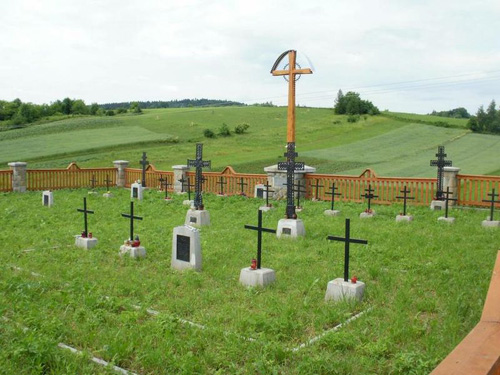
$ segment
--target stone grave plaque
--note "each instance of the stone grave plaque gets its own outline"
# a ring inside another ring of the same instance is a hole
[[[49,191],[43,191],[42,196],[42,202],[43,206],[45,206],[49,207],[53,205],[53,192],[48,190]]]
[[[134,198],[138,198],[138,188],[136,187],[134,187],[132,191],[132,197]]]
[[[283,228],[282,230],[282,234],[289,235],[291,235],[291,228]]]
[[[142,200],[143,198],[143,192],[144,188],[143,187],[140,183],[136,182],[132,184],[131,185],[131,198],[134,199]]]
[[[197,221],[197,218],[195,217],[190,217],[189,221],[191,222],[189,223],[194,223],[194,225]]]
[[[256,193],[257,194],[257,198],[264,198],[264,189],[262,188],[257,188]]]
[[[44,195],[43,198],[44,199],[43,202],[44,206],[48,206],[49,204],[49,197],[48,195]]]
[[[188,262],[190,261],[190,238],[187,236],[178,234],[177,237],[177,260]]]

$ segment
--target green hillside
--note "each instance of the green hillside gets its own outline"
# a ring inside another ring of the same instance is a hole
[[[113,160],[120,159],[130,160],[132,166],[137,166],[142,151],[147,151],[149,160],[158,168],[169,170],[173,164],[186,164],[186,159],[194,157],[194,142],[204,142],[206,158],[211,159],[213,171],[230,165],[240,172],[262,173],[263,167],[273,164],[282,159],[286,140],[286,107],[252,107],[185,108],[146,110],[143,115],[126,115],[110,117],[79,117],[0,133],[0,162],[5,164],[11,161],[28,161],[30,168],[65,167],[74,160],[81,166],[111,166]],[[297,148],[300,158],[323,173],[358,174],[366,168],[372,168],[381,176],[434,176],[435,170],[429,167],[429,160],[433,158],[438,145],[445,145],[448,156],[464,173],[479,174],[491,174],[500,172],[498,153],[500,146],[500,136],[472,134],[465,127],[466,120],[423,115],[388,113],[373,117],[365,116],[355,123],[348,122],[346,116],[335,116],[331,109],[297,108]],[[247,123],[251,126],[245,134],[210,139],[203,137],[203,131],[208,128],[216,133],[224,123],[232,130],[240,123]],[[438,118],[439,126],[432,125]]]

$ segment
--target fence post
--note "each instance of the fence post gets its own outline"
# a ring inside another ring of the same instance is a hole
[[[461,168],[455,167],[444,167],[443,172],[443,189],[445,192],[448,186],[453,193],[450,198],[458,199],[458,178],[457,176]],[[457,201],[450,201],[449,204],[451,205],[455,205]]]
[[[129,165],[129,161],[121,160],[117,160],[112,162],[117,170],[116,173],[117,173],[116,178],[116,186],[119,187],[125,187],[126,183],[125,170],[128,166]]]
[[[173,167],[172,165],[173,173],[173,186],[174,192],[179,193],[183,192],[182,191],[182,183],[178,180],[182,179],[186,180],[187,178],[186,173],[189,169],[190,168],[186,165],[174,165]]]
[[[286,199],[286,191],[287,187],[285,185],[287,181],[287,170],[278,170],[278,164],[263,168],[267,175],[268,184],[271,185],[272,190],[274,190],[273,197],[275,199]],[[294,175],[294,184],[298,184],[299,180],[303,187],[306,188],[306,184],[305,175],[316,172],[316,168],[305,165],[304,170],[295,170]],[[305,194],[301,194],[302,198]]]
[[[12,162],[8,164],[13,172],[12,179],[12,190],[15,192],[25,192],[27,188],[26,173],[27,162]]]

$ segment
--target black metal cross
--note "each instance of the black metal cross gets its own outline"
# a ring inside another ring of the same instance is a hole
[[[438,152],[435,156],[439,159],[430,161],[430,166],[437,166],[437,183],[436,200],[443,200],[443,171],[445,166],[452,166],[452,160],[444,160],[447,155],[444,151],[445,150],[444,146],[438,146]]]
[[[345,227],[345,236],[344,238],[336,236],[328,236],[326,239],[336,241],[341,241],[345,243],[344,264],[344,280],[346,283],[349,279],[349,261],[350,243],[367,244],[369,241],[358,239],[352,239],[350,236],[350,219],[346,218]]]
[[[104,181],[106,183],[106,187],[108,193],[109,191],[109,184],[113,181],[109,179],[109,175],[107,173],[106,178]]]
[[[323,185],[319,185],[319,179],[316,179],[315,182],[316,182],[313,186],[311,183],[311,187],[314,187],[315,189],[315,198],[313,199],[318,200],[320,199],[318,197],[319,187],[324,187]]]
[[[163,188],[164,186],[165,192],[165,198],[167,201],[168,197],[168,187],[172,185],[168,181],[168,176],[166,179],[161,175],[160,179],[157,180],[160,181],[160,188]]]
[[[270,207],[269,200],[269,195],[270,191],[272,193],[275,191],[269,189],[271,186],[267,181],[265,185],[265,189],[264,191],[266,195],[266,207]]]
[[[143,152],[142,158],[139,163],[142,165],[142,186],[145,187],[146,187],[146,169],[149,164],[149,160],[148,162],[147,159],[146,152]]]
[[[326,192],[327,195],[331,195],[332,196],[331,201],[331,208],[332,212],[334,210],[334,206],[335,196],[341,196],[341,193],[336,193],[337,188],[338,189],[335,185],[335,183],[332,183],[332,185],[330,188],[330,192]]]
[[[369,184],[369,188],[364,190],[367,192],[363,195],[360,196],[368,199],[368,210],[372,209],[371,208],[371,199],[376,198],[379,196],[372,193],[376,190],[372,189],[371,188],[371,184]]]
[[[194,185],[190,183],[190,179],[188,176],[187,181],[187,185],[186,183],[187,188],[188,198],[189,202],[191,199],[191,188],[195,186]]]
[[[249,183],[245,183],[243,177],[241,177],[239,182],[238,185],[240,185],[241,192],[240,193],[241,196],[246,196],[245,192],[244,191],[244,186],[247,186],[248,184]]]
[[[396,196],[397,199],[403,199],[404,201],[404,206],[403,215],[406,216],[407,206],[407,200],[412,200],[416,198],[412,197],[409,197],[406,195],[412,191],[408,190],[407,191],[407,187],[405,184],[404,188],[405,189],[399,192],[403,193],[403,194],[402,198],[401,196]]]
[[[297,193],[297,208],[300,208],[300,199],[301,193],[306,193],[305,189],[304,191],[300,179],[299,181],[298,179],[297,184],[294,185],[294,192]]]
[[[187,182],[187,180],[183,177],[177,181],[181,182],[181,192],[184,192],[185,182]]]
[[[243,226],[247,229],[255,230],[258,232],[257,251],[257,269],[261,269],[261,263],[262,241],[262,233],[265,232],[272,233],[276,233],[276,230],[262,227],[262,211],[258,209],[258,226],[247,225]]]
[[[85,237],[89,236],[88,235],[88,227],[87,214],[94,214],[94,211],[90,210],[87,210],[87,202],[85,197],[83,198],[83,202],[84,208],[82,209],[77,209],[78,212],[83,212],[84,214],[84,229]]]
[[[130,218],[130,238],[129,238],[131,241],[134,240],[134,235],[133,237],[134,231],[134,219],[137,220],[143,220],[143,217],[135,216],[134,215],[134,203],[135,202],[131,201],[130,212],[130,214],[121,214],[123,217]]]
[[[95,174],[93,174],[91,179],[89,181],[91,182],[91,186],[92,190],[95,190],[95,182],[96,184]]]
[[[287,183],[285,184],[287,187],[287,198],[286,217],[289,219],[296,219],[294,196],[294,174],[295,170],[304,170],[305,164],[302,162],[296,162],[295,157],[299,155],[295,151],[295,142],[288,142],[287,147],[287,152],[283,155],[287,158],[287,162],[278,162],[278,170],[287,170]]]
[[[202,210],[204,209],[202,197],[202,185],[203,181],[202,168],[206,167],[211,168],[211,161],[204,161],[202,158],[203,148],[203,144],[196,144],[196,160],[187,159],[187,165],[191,167],[196,167],[195,184],[195,196],[194,205],[196,210]]]
[[[227,182],[224,182],[224,180],[222,176],[220,176],[219,181],[217,183],[220,187],[219,195],[224,195],[224,185],[227,185]]]
[[[497,196],[499,196],[500,198],[500,194],[495,194],[495,189],[492,189],[492,193],[487,194],[492,198],[489,200],[482,200],[482,202],[488,202],[491,204],[490,209],[490,217],[489,221],[493,221],[493,216],[495,205],[494,207],[495,203],[499,203],[500,201],[498,201],[494,198]]]
[[[445,203],[445,218],[448,218],[448,215],[449,201],[455,201],[459,200],[456,198],[450,198],[449,196],[454,193],[452,192],[450,192],[450,188],[448,186],[446,192],[441,193],[446,197],[444,197]]]

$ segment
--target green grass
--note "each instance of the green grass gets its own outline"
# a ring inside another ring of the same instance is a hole
[[[342,217],[324,217],[327,202],[305,202],[305,210],[300,215],[306,224],[307,237],[296,240],[279,240],[269,233],[264,235],[263,266],[276,269],[277,282],[267,289],[246,289],[238,284],[239,271],[255,257],[256,237],[254,232],[243,229],[244,224],[255,224],[260,200],[237,197],[221,198],[208,194],[204,200],[211,214],[212,226],[202,228],[203,272],[177,272],[170,268],[172,227],[183,224],[186,210],[179,195],[168,205],[162,201],[162,193],[146,191],[144,201],[136,203],[136,214],[145,218],[135,226],[148,253],[144,260],[120,259],[118,247],[128,235],[128,221],[119,215],[129,209],[129,190],[114,190],[115,197],[108,200],[83,190],[56,191],[54,208],[41,207],[40,193],[0,194],[0,238],[4,246],[0,252],[0,314],[12,320],[0,326],[1,353],[0,366],[15,374],[110,373],[79,357],[54,348],[59,341],[141,374],[199,373],[370,374],[427,374],[466,335],[479,319],[498,246],[498,232],[480,227],[487,211],[451,210],[457,221],[451,226],[437,222],[438,213],[423,207],[411,207],[414,223],[395,223],[394,218],[401,206],[375,206],[378,215],[372,220],[359,220],[358,215],[366,207],[355,204],[338,204]],[[368,246],[352,245],[351,273],[368,284],[364,302],[328,304],[323,300],[327,282],[343,274],[343,249],[341,244],[326,241],[326,235],[343,235],[344,217],[351,217],[352,237],[368,239]],[[82,206],[82,196],[88,196],[88,208],[96,211],[90,218],[90,230],[99,240],[98,246],[90,251],[73,248],[73,235],[81,232],[83,217],[75,209]],[[287,350],[370,308],[365,315],[295,354]],[[264,225],[273,228],[284,213],[284,202],[277,202],[278,209],[265,214]],[[205,331],[182,323],[177,319],[187,319],[206,326]],[[150,307],[160,312],[158,316],[149,315],[145,309]],[[243,341],[240,336],[253,337],[257,342]],[[23,333],[17,324],[31,328]]]

